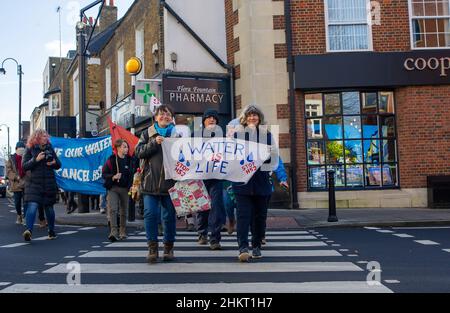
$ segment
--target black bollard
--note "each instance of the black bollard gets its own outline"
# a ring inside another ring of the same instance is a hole
[[[329,172],[328,170],[328,179],[329,199],[329,213],[328,222],[338,222],[338,219],[336,213],[336,207],[335,186],[335,172],[334,170],[330,170]]]

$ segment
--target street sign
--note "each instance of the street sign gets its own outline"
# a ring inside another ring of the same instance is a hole
[[[161,88],[162,80],[150,80],[144,79],[146,80],[137,80],[136,85],[136,106],[151,106],[152,97],[159,99],[161,99]]]

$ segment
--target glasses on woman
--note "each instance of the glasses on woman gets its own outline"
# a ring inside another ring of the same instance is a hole
[[[165,117],[172,118],[172,114],[168,112],[161,112],[157,115],[160,116]]]

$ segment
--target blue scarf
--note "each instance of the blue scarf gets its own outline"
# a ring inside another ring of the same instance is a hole
[[[155,129],[160,136],[165,137],[170,137],[174,128],[174,125],[172,124],[169,125],[165,128],[161,128],[156,122],[154,125]]]

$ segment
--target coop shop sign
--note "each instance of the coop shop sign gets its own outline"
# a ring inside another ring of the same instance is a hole
[[[426,69],[429,69],[434,71],[437,70],[439,71],[441,77],[445,77],[449,74],[447,72],[450,68],[450,57],[440,57],[442,58],[434,57],[429,58],[407,58],[404,63],[405,70],[412,71],[417,70],[422,71]]]

